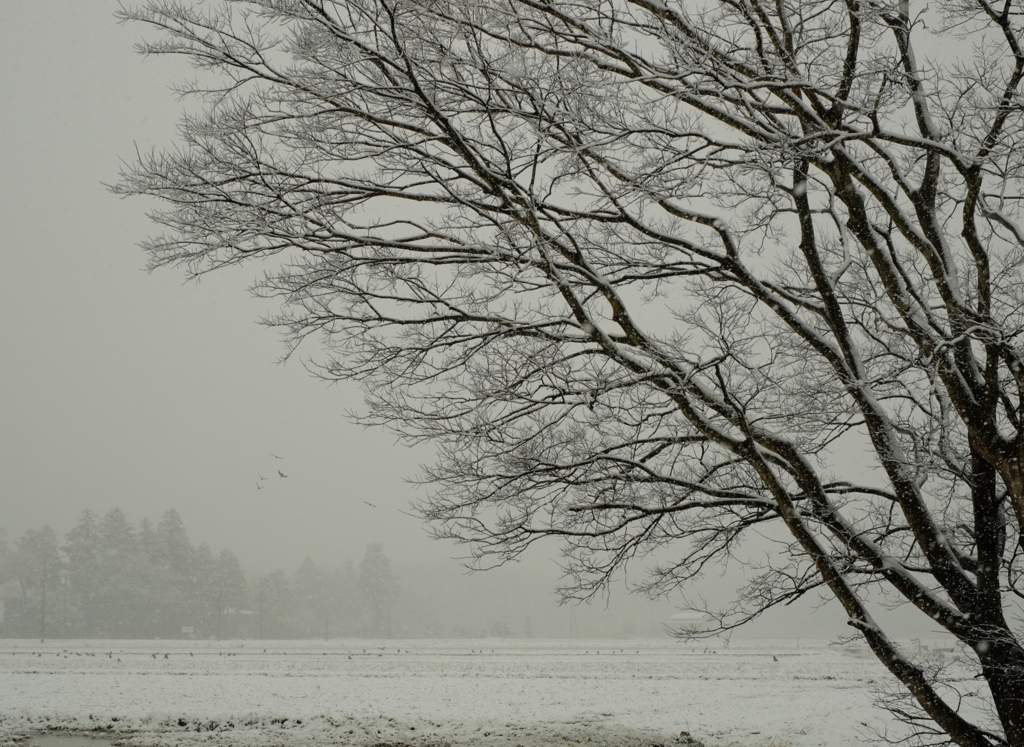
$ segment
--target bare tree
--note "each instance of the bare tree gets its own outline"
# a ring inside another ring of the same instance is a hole
[[[247,0],[200,6],[157,0],[121,15],[161,30],[144,53],[186,55],[201,72],[189,87],[207,106],[184,121],[179,149],[140,157],[115,191],[159,197],[165,207],[153,217],[169,231],[145,244],[153,266],[183,265],[194,274],[253,259],[267,268],[257,292],[278,298],[293,345],[316,337],[320,375],[366,382],[369,420],[437,444],[439,459],[427,476],[438,488],[420,507],[439,535],[468,542],[481,565],[504,562],[546,536],[562,538],[568,572],[566,595],[592,595],[630,560],[661,550],[644,590],[657,594],[683,586],[757,530],[788,539],[717,618],[725,631],[815,589],[828,593],[910,698],[893,708],[921,738],[967,745],[1024,744],[1024,651],[1012,618],[1022,592],[1024,300],[1022,3],[1017,0],[932,0],[927,8],[901,0],[476,0]],[[910,604],[960,641],[973,669],[947,682],[902,650],[870,614],[877,598]],[[971,676],[983,709],[959,707]],[[939,43],[943,59],[927,59],[923,48]]]

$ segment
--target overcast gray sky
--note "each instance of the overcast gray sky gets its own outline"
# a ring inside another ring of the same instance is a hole
[[[401,477],[414,474],[418,461],[430,457],[395,446],[389,434],[363,431],[345,420],[344,412],[361,403],[357,390],[316,382],[299,364],[274,365],[283,351],[276,333],[256,324],[262,306],[245,293],[255,268],[186,285],[178,272],[143,273],[144,255],[135,245],[153,228],[145,218],[146,202],[114,198],[103,185],[117,180],[120,158],[173,141],[181,106],[168,87],[189,70],[179,61],[139,58],[131,48],[142,29],[116,25],[116,1],[49,0],[6,7],[0,47],[2,62],[0,126],[3,136],[0,223],[5,250],[0,305],[4,322],[0,342],[0,522],[12,540],[28,527],[48,522],[61,534],[85,507],[101,512],[120,505],[135,520],[177,507],[195,540],[234,549],[248,566],[295,566],[297,551],[331,563],[350,554],[357,561],[369,540],[445,560],[457,550],[428,540],[417,520],[399,513],[413,494]],[[256,491],[257,475],[274,476],[279,468],[290,476],[267,481],[267,489]]]
[[[275,365],[283,350],[276,333],[255,323],[266,307],[245,293],[256,267],[210,276],[200,284],[184,284],[183,275],[169,269],[147,276],[138,243],[152,230],[142,200],[118,200],[103,185],[117,181],[121,158],[173,142],[182,106],[169,87],[189,72],[183,61],[138,58],[131,47],[143,30],[114,22],[115,0],[50,0],[11,4],[0,27],[0,130],[4,150],[0,175],[0,230],[4,247],[0,294],[0,525],[12,541],[28,528],[48,523],[62,536],[86,507],[100,513],[121,506],[133,521],[178,509],[194,541],[234,549],[248,570],[293,569],[304,555],[331,566],[360,558],[367,543],[379,540],[398,564],[454,569],[461,548],[429,540],[418,520],[403,513],[416,492],[405,481],[430,454],[399,447],[388,433],[362,430],[345,419],[345,412],[362,404],[358,389],[315,381],[297,362]],[[557,576],[553,560],[538,555],[528,566],[482,582],[537,587],[545,595]],[[776,617],[761,633],[791,634],[802,613]],[[819,615],[809,629],[829,636],[843,631],[836,616]],[[260,475],[270,478],[264,490],[255,488]]]

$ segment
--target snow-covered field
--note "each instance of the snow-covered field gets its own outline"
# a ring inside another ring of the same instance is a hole
[[[200,744],[227,747],[303,747],[307,745],[501,747],[647,747],[691,744],[688,735],[708,747],[731,745],[746,747],[842,747],[864,744],[868,728],[885,729],[887,717],[871,705],[871,690],[886,674],[871,657],[814,643],[733,641],[731,645],[683,644],[672,641],[555,641],[491,639],[475,641],[190,642],[186,641],[0,641],[0,745],[42,730],[106,731],[133,747],[189,747]]]

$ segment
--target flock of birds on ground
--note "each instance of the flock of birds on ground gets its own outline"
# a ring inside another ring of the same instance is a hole
[[[80,656],[94,657],[98,655],[94,652],[81,652],[64,650],[60,652],[55,652],[54,656],[58,658],[67,658],[69,654]],[[323,651],[321,655],[326,656],[332,653],[336,655],[346,655],[349,660],[353,659],[353,653],[348,651],[330,652]],[[243,654],[251,654],[256,652],[229,652],[219,651],[216,655],[231,657]],[[355,652],[357,656],[363,655],[383,657],[384,653],[376,653],[363,648],[361,653]],[[489,652],[483,649],[471,649],[471,655],[483,655]],[[51,652],[32,652],[26,652],[30,656],[41,657]],[[704,648],[703,654],[718,654],[714,649]],[[148,652],[150,656],[154,659],[160,658],[161,653]],[[386,652],[387,646],[376,647],[378,652]],[[113,659],[114,655],[110,650],[106,655],[108,659]],[[170,659],[170,653],[162,653],[163,659]],[[402,648],[397,648],[393,651],[398,654],[403,653]],[[287,655],[294,652],[281,651],[280,655]],[[770,656],[775,663],[779,661],[775,655]],[[407,648],[404,653],[409,654],[415,653]],[[610,653],[626,653],[626,649],[619,651]],[[194,652],[188,652],[188,657],[194,657]],[[135,655],[144,656],[146,652],[140,652]],[[268,654],[267,649],[263,649],[261,654]],[[17,655],[18,651],[11,651],[12,656]],[[601,655],[601,651],[593,651],[594,654]],[[489,653],[494,654],[496,649],[490,649]],[[592,652],[586,651],[584,654],[588,655]],[[119,655],[116,661],[122,661]],[[127,655],[129,652],[118,652]],[[636,654],[642,653],[637,649]],[[276,655],[272,651],[270,655]],[[180,656],[184,656],[183,651]]]
[[[76,656],[97,657],[97,652],[81,652],[65,650],[53,653],[56,658],[68,658],[69,654]],[[254,652],[222,652],[217,652],[218,656],[234,657],[244,653],[256,653]],[[41,658],[50,652],[32,652],[25,652],[30,656]],[[148,652],[152,659],[160,658],[161,654],[156,652]],[[337,654],[345,654],[350,661],[353,657],[351,652],[333,652]],[[375,655],[373,651],[368,652],[367,649],[362,649],[362,653],[370,656]],[[113,660],[114,656],[112,651],[108,651],[106,657]],[[170,653],[162,653],[163,659],[170,659]],[[387,646],[380,646],[377,651],[384,652]],[[397,648],[395,653],[402,654],[402,648]],[[147,652],[138,652],[137,656],[144,656]],[[194,652],[188,652],[188,656],[194,658]],[[12,656],[17,655],[18,651],[11,651]],[[330,652],[322,652],[322,655],[327,656]],[[407,649],[404,653],[408,654],[413,653]],[[267,649],[263,649],[262,653],[267,654]],[[383,653],[376,653],[377,656],[383,656]],[[119,655],[116,661],[122,661]],[[280,652],[285,655],[291,652]],[[127,655],[128,652],[118,652]],[[479,653],[485,653],[481,649]],[[184,657],[183,651],[180,656]],[[495,652],[492,648],[491,653]]]

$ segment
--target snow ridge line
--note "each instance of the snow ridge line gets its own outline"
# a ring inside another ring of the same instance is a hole
[[[103,714],[62,715],[61,716],[25,714],[0,715],[0,747],[22,747],[36,733],[82,735],[108,740],[121,747],[193,747],[198,744],[213,747],[303,747],[333,745],[348,747],[525,747],[575,747],[583,742],[589,747],[703,747],[702,743],[686,732],[671,736],[652,729],[625,728],[606,723],[558,722],[526,724],[444,724],[420,720],[414,724],[383,715],[374,718],[321,714],[310,717],[248,714],[198,717],[166,714],[126,717]]]

